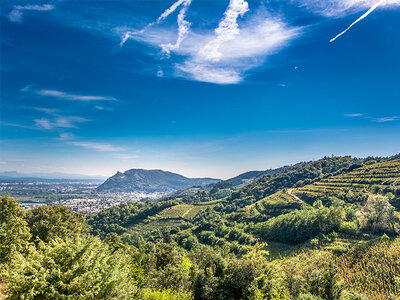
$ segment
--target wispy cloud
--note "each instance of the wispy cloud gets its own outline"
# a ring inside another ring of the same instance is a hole
[[[101,143],[87,142],[80,142],[76,141],[78,142],[69,142],[69,144],[80,147],[91,149],[104,152],[114,152],[123,151],[124,149],[120,147],[116,147],[112,145],[108,144]]]
[[[382,123],[396,121],[400,120],[400,117],[398,116],[394,116],[390,117],[386,117],[374,118],[370,118],[373,122]]]
[[[34,110],[46,113],[47,114],[53,115],[59,113],[60,111],[59,109],[47,108],[37,107],[33,107]]]
[[[365,115],[361,113],[354,113],[352,114],[346,114],[343,116],[350,117],[360,117]]]
[[[56,115],[53,119],[45,118],[37,119],[33,120],[36,128],[40,129],[51,130],[59,128],[78,128],[77,124],[89,121],[88,119],[83,118],[75,116],[62,116]]]
[[[315,13],[323,16],[329,18],[341,18],[353,14],[361,12],[367,9],[367,11],[363,14],[355,21],[343,31],[330,40],[330,43],[334,41],[339,37],[344,34],[355,25],[359,22],[367,17],[372,12],[379,7],[383,9],[391,9],[400,6],[400,0],[318,0],[320,1],[312,0],[291,0]]]
[[[73,94],[60,91],[56,90],[51,90],[44,89],[36,91],[37,94],[43,96],[49,96],[57,98],[66,100],[81,101],[116,101],[117,99],[113,97],[102,96],[84,95]]]
[[[52,10],[56,7],[50,4],[45,4],[43,5],[15,5],[8,15],[8,17],[11,22],[18,23],[22,22],[23,16],[23,12],[26,11],[47,11]]]
[[[293,1],[313,12],[329,18],[341,18],[348,15],[361,12],[366,9],[370,8],[377,4],[378,0],[318,0],[320,1],[312,0],[295,0]],[[380,4],[381,8],[389,9],[400,6],[400,0],[387,0]]]
[[[70,140],[75,138],[75,136],[71,133],[61,133],[60,135],[59,133],[59,137],[58,139],[62,141]]]
[[[367,119],[373,122],[380,123],[382,123],[396,121],[400,120],[400,116],[381,117],[376,117],[366,116],[365,114],[359,113],[355,113],[353,114],[345,114],[344,116],[352,118],[356,118],[361,117],[364,119]]]
[[[54,130],[62,128],[78,128],[78,123],[88,122],[89,120],[84,118],[73,116],[56,116],[52,118],[41,118],[33,120],[34,125],[27,125],[9,122],[2,122],[2,125],[27,129],[36,130]]]

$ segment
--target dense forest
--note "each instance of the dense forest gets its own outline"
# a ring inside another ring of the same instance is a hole
[[[240,188],[218,185],[210,190],[163,200],[158,202],[128,202],[85,217],[64,207],[48,205],[25,212],[15,199],[3,195],[0,204],[0,273],[1,293],[11,299],[332,299],[398,299],[400,295],[400,157],[359,159],[348,157],[326,157],[317,161],[300,163],[263,177]]]

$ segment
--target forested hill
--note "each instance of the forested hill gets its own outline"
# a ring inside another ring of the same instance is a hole
[[[154,193],[166,193],[193,186],[200,186],[218,182],[220,181],[219,179],[207,178],[188,178],[178,174],[160,170],[131,169],[123,173],[118,172],[113,176],[109,178],[97,188],[97,192],[120,193],[132,193],[132,192],[149,194]]]
[[[281,167],[276,169],[270,169],[263,171],[249,171],[238,175],[232,178],[214,183],[202,186],[193,186],[189,188],[179,190],[170,194],[166,196],[166,200],[183,198],[187,199],[183,201],[197,201],[195,199],[199,198],[198,195],[201,195],[202,201],[207,200],[213,200],[217,199],[222,198],[229,195],[236,190],[264,176],[269,175],[273,175],[288,167]],[[193,198],[192,200],[188,199]]]

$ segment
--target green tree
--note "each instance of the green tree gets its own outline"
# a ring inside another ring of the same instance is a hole
[[[360,225],[361,229],[365,231],[370,231],[374,233],[385,233],[396,234],[399,230],[399,220],[395,213],[395,208],[389,203],[389,199],[387,197],[378,195],[370,195],[367,200],[365,206],[360,210],[358,214],[358,218]]]
[[[78,237],[62,239],[57,237],[48,243],[39,242],[36,249],[31,249],[29,255],[16,254],[7,267],[4,276],[6,283],[6,292],[10,299],[126,299],[132,297],[137,291],[137,285],[131,276],[130,263],[129,257],[120,251],[112,254],[108,247],[97,238]]]
[[[74,236],[79,236],[88,232],[86,222],[83,216],[74,212],[66,207],[56,205],[54,206],[44,206],[28,211],[27,218],[28,225],[31,229],[32,239],[40,238],[41,240],[46,242],[57,237],[63,238],[70,238]]]
[[[0,199],[0,264],[7,262],[14,251],[20,252],[26,249],[29,240],[31,236],[25,220],[25,211],[21,208],[16,200],[7,196],[2,196]]]

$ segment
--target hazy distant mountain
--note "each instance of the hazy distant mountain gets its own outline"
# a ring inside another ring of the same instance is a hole
[[[207,178],[188,178],[178,174],[170,172],[159,170],[132,169],[123,173],[118,172],[113,176],[109,178],[97,188],[97,192],[118,193],[126,192],[149,193],[167,193],[193,186],[201,186],[213,183],[219,182],[219,179]]]
[[[0,172],[0,179],[17,179],[30,178],[41,179],[39,178],[46,179],[72,179],[99,180],[103,180],[107,178],[108,177],[102,176],[92,176],[79,174],[55,173],[21,173],[14,171],[3,171],[5,172]]]

